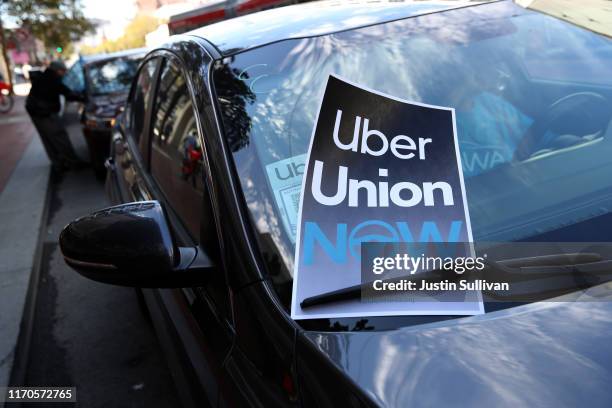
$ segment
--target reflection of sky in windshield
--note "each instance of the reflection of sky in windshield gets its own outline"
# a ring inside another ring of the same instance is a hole
[[[430,12],[464,6],[470,3],[463,1],[423,1],[418,3],[411,1],[379,1],[373,2],[359,1],[355,2],[328,1],[300,5],[298,10],[290,6],[273,9],[261,14],[243,16],[207,26],[192,32],[209,40],[222,50],[244,49],[283,39],[295,38],[336,32],[352,28],[358,25],[367,25]],[[322,7],[326,9],[324,16],[320,14]],[[250,32],[249,36],[245,37],[243,32]]]

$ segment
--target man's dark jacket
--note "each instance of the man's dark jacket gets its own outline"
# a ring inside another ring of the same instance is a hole
[[[45,117],[59,112],[61,107],[60,95],[64,95],[67,100],[80,100],[84,99],[80,95],[73,92],[62,82],[62,77],[51,69],[47,68],[44,72],[31,78],[32,86],[26,102],[26,109],[30,115]]]

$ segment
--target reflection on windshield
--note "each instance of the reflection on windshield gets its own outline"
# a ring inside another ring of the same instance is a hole
[[[88,80],[91,93],[95,95],[124,92],[128,92],[130,86],[132,81],[135,76],[140,60],[139,58],[120,58],[92,64],[87,68],[88,74]]]
[[[215,81],[217,85],[217,98],[218,102],[221,107],[221,113],[223,117],[223,123],[231,124],[225,128],[225,135],[228,141],[231,150],[236,151],[248,145],[250,140],[248,136],[252,126],[251,119],[246,109],[247,104],[255,102],[255,96],[251,88],[247,86],[244,79],[249,77],[246,73],[241,76],[237,69],[230,68],[227,64],[222,64],[217,66],[215,73]]]
[[[294,249],[290,202],[284,192],[293,186],[271,179],[271,169],[282,166],[287,177],[286,163],[297,162],[307,151],[317,111],[328,75],[334,73],[355,83],[407,100],[455,108],[459,143],[475,240],[522,240],[601,214],[602,208],[612,208],[612,182],[609,177],[612,166],[612,131],[609,125],[612,118],[612,42],[606,38],[556,19],[520,8],[510,2],[501,2],[437,13],[320,37],[284,41],[238,54],[217,67],[213,76],[222,112],[224,128],[232,148],[243,191],[256,227],[262,236],[264,252],[279,254],[288,272],[292,270]],[[276,284],[292,282],[288,273],[275,279]],[[296,177],[295,185],[300,186],[301,177]]]

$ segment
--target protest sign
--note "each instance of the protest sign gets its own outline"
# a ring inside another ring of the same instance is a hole
[[[306,298],[360,284],[360,251],[362,242],[471,242],[472,238],[458,147],[453,109],[410,102],[376,92],[330,75],[312,135],[302,184],[297,229],[292,308],[292,317],[296,319],[330,317],[417,314],[479,314],[483,309],[479,296],[473,296],[457,302],[364,302],[354,299],[306,308],[300,306]]]

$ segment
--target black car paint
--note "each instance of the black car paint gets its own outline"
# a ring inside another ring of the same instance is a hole
[[[136,268],[146,271],[157,266],[161,269],[171,270],[174,266],[177,255],[177,250],[173,245],[171,233],[166,222],[162,207],[157,202],[145,202],[133,204],[121,205],[101,210],[80,218],[69,224],[60,234],[60,241],[62,245],[62,252],[65,258],[75,260],[79,257],[78,263],[100,265],[102,269],[114,271],[122,269],[129,270]],[[133,238],[138,240],[137,249],[128,240]],[[86,251],[83,255],[80,251],[83,247]],[[124,239],[119,243],[116,239]]]

